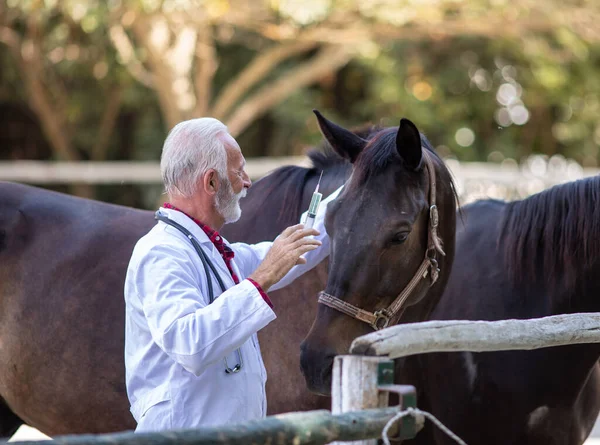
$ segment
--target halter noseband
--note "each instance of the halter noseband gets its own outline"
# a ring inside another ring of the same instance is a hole
[[[323,291],[319,295],[318,302],[368,324],[376,330],[382,329],[388,326],[391,320],[400,315],[400,310],[407,299],[422,279],[424,279],[429,275],[431,279],[430,287],[438,280],[440,270],[436,258],[436,252],[445,256],[437,231],[439,224],[439,214],[436,204],[436,179],[434,166],[431,157],[427,150],[422,150],[425,159],[428,172],[430,189],[429,204],[428,244],[424,259],[412,279],[390,305],[386,308],[372,312],[368,312]]]

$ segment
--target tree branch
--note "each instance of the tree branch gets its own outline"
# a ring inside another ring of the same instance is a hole
[[[123,90],[121,86],[116,86],[110,91],[98,131],[98,135],[90,153],[91,160],[96,161],[103,161],[107,159],[107,150],[120,110],[122,102],[122,96]]]
[[[25,61],[21,65],[21,70],[24,74],[25,79],[28,92],[28,98],[32,108],[35,110],[45,134],[59,158],[72,161],[79,160],[80,156],[72,146],[71,141],[68,135],[65,127],[64,118],[60,112],[54,108],[42,80],[43,74],[35,69],[35,64],[29,64]]]
[[[218,66],[218,61],[213,38],[212,28],[208,23],[204,26],[199,28],[195,53],[196,55],[196,72],[194,85],[196,94],[196,104],[194,112],[196,117],[203,116],[207,114],[212,97],[212,84],[214,76]]]
[[[242,103],[227,122],[229,130],[233,136],[239,135],[245,129],[258,117],[271,108],[287,99],[291,94],[301,88],[311,84],[326,75],[335,71],[347,63],[352,58],[352,54],[344,47],[334,45],[323,48],[315,58],[299,66],[273,83],[263,87]]]
[[[132,26],[136,37],[147,51],[148,55],[148,61],[153,74],[153,88],[156,92],[161,106],[161,111],[169,128],[175,126],[181,119],[181,115],[173,89],[173,76],[167,60],[164,59],[164,54],[157,52],[156,48],[151,43],[147,33],[150,28],[150,24],[146,21],[139,18],[134,21]]]
[[[134,48],[132,43],[123,27],[120,25],[114,25],[110,27],[109,36],[114,46],[124,63],[125,67],[132,76],[134,78],[142,84],[149,88],[154,88],[153,75],[146,70],[141,62],[136,58]]]
[[[55,112],[55,117],[60,123],[63,133],[66,133],[68,139],[71,140],[72,129],[67,117],[66,111],[69,103],[69,95],[66,87],[61,78],[54,71],[46,69],[45,56],[42,52],[44,41],[43,31],[38,14],[33,13],[29,15],[27,22],[26,42],[30,51],[28,51],[29,56],[28,67],[31,71],[39,74],[39,80],[45,88],[49,100],[49,104]]]
[[[19,35],[12,29],[8,27],[0,27],[0,42],[6,45],[9,49],[17,61],[22,60],[21,53],[21,40]]]
[[[368,27],[361,24],[361,16],[357,16],[352,24],[341,21],[330,21],[302,34],[285,24],[278,24],[261,21],[245,21],[237,17],[229,21],[232,25],[258,34],[272,41],[303,40],[324,43],[349,45],[361,43],[368,40],[383,42],[398,40],[415,41],[448,38],[464,35],[471,35],[492,38],[500,37],[521,38],[533,33],[542,33],[553,30],[560,25],[570,26],[591,42],[600,40],[600,31],[592,24],[597,22],[598,15],[587,10],[585,15],[572,14],[568,15],[562,14],[557,18],[550,18],[532,13],[523,18],[511,19],[496,14],[492,8],[489,14],[481,14],[476,20],[469,16],[460,16],[456,19],[449,19],[439,22],[423,20],[418,16],[411,22],[401,26],[380,22],[373,26]]]
[[[266,51],[255,58],[252,63],[243,70],[238,77],[231,81],[219,97],[213,109],[212,114],[218,119],[224,119],[231,110],[237,101],[268,74],[280,63],[289,58],[314,48],[319,44],[309,41],[301,41],[285,45],[277,46]]]
[[[79,156],[72,146],[59,113],[53,106],[43,82],[43,65],[40,61],[39,49],[34,40],[27,40],[24,44],[16,31],[3,26],[0,30],[0,41],[8,46],[22,74],[28,95],[28,101],[38,117],[43,131],[55,153],[60,158],[66,160],[78,160]]]

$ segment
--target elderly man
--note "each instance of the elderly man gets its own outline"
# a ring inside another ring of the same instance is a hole
[[[174,127],[164,143],[161,161],[161,173],[169,201],[157,212],[158,224],[136,244],[129,265],[125,284],[126,318],[125,364],[127,390],[133,416],[138,423],[137,432],[188,428],[237,422],[264,417],[266,413],[265,381],[266,373],[255,333],[277,317],[266,292],[286,285],[324,259],[329,253],[329,241],[323,226],[323,217],[328,202],[336,197],[339,190],[323,201],[313,229],[306,229],[301,225],[289,227],[274,241],[250,245],[239,243],[229,244],[217,232],[224,224],[236,221],[241,215],[239,202],[252,183],[244,170],[245,160],[237,143],[222,123],[215,119],[203,118],[183,122]]]

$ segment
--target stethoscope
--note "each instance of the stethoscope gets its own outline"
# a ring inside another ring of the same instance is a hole
[[[213,263],[208,256],[202,249],[199,243],[190,231],[178,223],[170,219],[159,211],[155,212],[155,219],[171,226],[182,232],[191,242],[191,243],[198,254],[203,264],[205,273],[207,277],[207,283],[209,295],[209,304],[213,303],[214,299],[214,293],[212,285],[212,280],[209,268],[215,276],[223,293],[227,290]],[[240,371],[243,365],[241,350],[239,347],[236,351],[238,362],[232,369],[228,365],[226,356],[224,359],[225,367],[225,371],[227,374],[236,373]]]

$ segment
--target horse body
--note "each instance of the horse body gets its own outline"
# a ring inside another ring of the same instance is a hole
[[[0,183],[0,325],[0,394],[11,411],[26,423],[50,435],[80,432],[98,432],[133,428],[135,424],[129,412],[125,395],[123,354],[124,334],[124,307],[122,290],[127,263],[135,243],[141,234],[149,230],[153,223],[152,213],[77,198],[16,184]],[[9,436],[20,424],[19,419],[8,414],[0,419],[0,434]]]
[[[125,387],[123,354],[124,346],[124,311],[123,288],[127,265],[135,243],[155,224],[153,213],[74,197],[20,184],[0,182],[0,437],[11,436],[24,422],[48,435],[102,433],[135,429],[135,422],[130,413]],[[316,311],[316,292],[324,285],[327,266],[325,262],[300,278],[292,285],[271,294],[279,318],[259,332],[262,352],[268,374],[267,391],[269,414],[328,406],[328,399],[316,396],[307,390],[299,367],[298,350]],[[320,171],[324,171],[321,189],[326,196],[342,184],[350,168],[338,158],[333,161],[327,156],[315,154],[316,168],[284,167],[257,182],[242,202],[243,216],[236,224],[224,226],[223,234],[231,241],[255,242],[274,239],[285,227],[297,223],[301,213],[307,209]]]
[[[0,426],[0,436],[8,436],[24,422],[49,435],[110,432],[135,428],[125,391],[123,358],[124,326],[123,282],[134,243],[155,224],[152,212],[105,204],[16,184],[0,183]],[[421,282],[399,322],[433,319],[482,319],[530,318],[569,312],[600,311],[597,295],[600,291],[600,206],[596,197],[600,179],[564,185],[515,204],[486,200],[463,209],[466,224],[456,230],[457,247],[454,265],[455,202],[450,180],[441,160],[434,156],[439,189],[440,231],[446,256],[440,259],[441,276],[431,289]],[[330,399],[309,393],[304,378],[320,393],[328,392],[327,360],[335,353],[345,353],[351,339],[371,330],[368,325],[316,303],[318,291],[325,288],[368,310],[390,303],[385,299],[402,289],[414,272],[426,246],[426,175],[418,168],[397,167],[382,190],[391,190],[400,183],[397,195],[382,195],[352,186],[335,213],[351,215],[349,221],[329,221],[337,251],[329,278],[326,262],[271,296],[279,318],[258,333],[268,374],[267,391],[269,414],[328,407]],[[597,363],[600,345],[577,345],[523,352],[428,354],[397,361],[401,382],[417,386],[419,406],[432,412],[470,444],[581,444],[590,432],[600,407],[600,373]],[[307,207],[319,173],[324,171],[321,189],[326,196],[350,177],[351,164],[318,157],[314,168],[285,167],[257,182],[242,202],[242,220],[222,230],[230,241],[256,242],[271,239],[296,221]],[[366,267],[356,259],[373,253],[393,218],[403,213],[400,232],[411,226],[414,239],[368,258]],[[388,149],[386,157],[373,158],[382,168],[360,183],[375,190],[377,176],[396,162]],[[446,438],[427,424],[413,442],[446,444]],[[304,377],[300,370],[299,347],[313,322],[312,330],[304,342]],[[370,210],[346,207],[362,200]],[[380,142],[391,135],[389,130],[376,137]],[[344,235],[344,227],[364,230]],[[378,254],[387,261],[376,265]],[[375,276],[374,286],[364,286]],[[369,138],[379,131],[365,133]],[[309,370],[318,364],[319,372]]]
[[[463,208],[465,224],[457,231],[456,262],[445,292],[432,313],[431,319],[461,319],[480,320],[525,319],[567,313],[600,311],[600,233],[598,195],[600,177],[558,186],[519,202],[481,201]],[[469,444],[581,445],[590,433],[600,409],[600,371],[598,365],[600,346],[595,343],[525,351],[428,354],[406,359],[405,371],[419,390],[419,406],[429,410]],[[414,443],[453,443],[429,426],[414,439]]]

